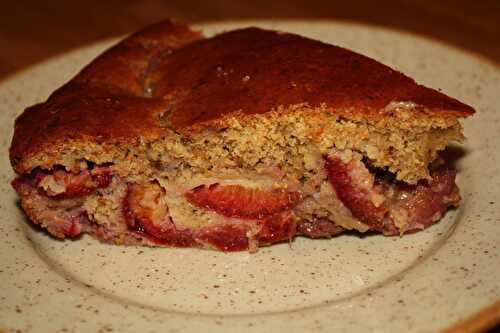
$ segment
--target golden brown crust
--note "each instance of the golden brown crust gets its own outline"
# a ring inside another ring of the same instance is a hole
[[[197,124],[216,119],[236,111],[246,114],[262,114],[281,105],[285,106],[306,103],[313,107],[326,104],[331,112],[351,118],[361,118],[367,121],[375,121],[392,116],[391,112],[384,112],[384,108],[392,102],[411,102],[417,105],[411,116],[415,118],[426,116],[441,118],[466,117],[474,112],[470,107],[436,91],[416,84],[413,80],[371,59],[348,50],[292,34],[272,32],[255,28],[248,28],[227,33],[191,44],[166,57],[153,75],[154,97],[168,96],[172,101],[172,112],[169,117],[172,127],[181,132]]]
[[[227,117],[243,118],[258,114],[264,114],[279,107],[305,103],[313,107],[322,105],[321,109],[347,119],[366,122],[385,128],[389,122],[398,127],[446,128],[457,125],[457,118],[469,116],[474,112],[472,108],[434,90],[418,85],[411,79],[371,59],[341,48],[298,36],[253,28],[237,30],[205,40],[186,26],[167,21],[153,26],[133,35],[101,55],[72,80],[53,94],[46,102],[29,108],[17,119],[10,154],[12,164],[18,173],[23,173],[37,166],[35,156],[58,152],[77,142],[95,145],[110,145],[140,140],[147,141],[165,136],[170,129],[189,138],[209,127],[225,127]]]
[[[147,28],[131,36],[107,51],[97,58],[68,83],[54,92],[46,102],[28,108],[16,121],[14,135],[10,150],[11,161],[17,173],[22,173],[34,167],[29,161],[35,155],[57,150],[67,143],[78,141],[98,144],[105,143],[111,144],[143,138],[153,138],[161,135],[161,128],[157,118],[165,109],[165,102],[161,99],[145,98],[145,90],[149,71],[153,70],[154,63],[174,50],[201,37],[199,33],[192,31],[185,25],[166,21]]]

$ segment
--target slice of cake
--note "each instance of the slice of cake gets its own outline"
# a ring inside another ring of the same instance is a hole
[[[54,92],[46,102],[30,107],[17,119],[10,154],[11,162],[18,176],[13,182],[27,216],[57,237],[72,237],[87,233],[104,242],[137,245],[211,248],[224,251],[255,250],[260,246],[293,239],[297,234],[315,238],[332,236],[347,230],[398,235],[423,229],[439,220],[448,207],[457,205],[460,199],[453,170],[440,160],[438,153],[452,141],[460,141],[463,137],[458,119],[474,114],[473,108],[436,91],[417,84],[411,79],[374,60],[339,47],[291,34],[252,28],[231,31],[207,39],[185,25],[167,21],[138,32],[102,54],[65,85]]]

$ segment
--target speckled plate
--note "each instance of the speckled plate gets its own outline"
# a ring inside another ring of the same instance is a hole
[[[207,24],[200,26],[209,34],[241,26],[255,25],[294,32],[350,48],[379,60],[408,74],[423,84],[437,88],[474,106],[479,113],[465,123],[466,143],[451,150],[459,171],[458,182],[463,195],[463,203],[459,209],[448,212],[440,223],[420,233],[399,237],[341,235],[330,240],[297,239],[291,244],[282,244],[262,249],[257,253],[225,253],[188,249],[159,249],[103,245],[86,236],[74,241],[59,241],[32,227],[23,215],[9,182],[14,176],[9,164],[8,153],[14,119],[26,106],[41,101],[111,43],[104,42],[69,53],[29,69],[0,84],[0,199],[0,329],[25,332],[214,332],[233,332],[243,330],[253,332],[338,332],[342,331],[425,332],[441,331],[475,315],[474,319],[454,327],[467,330],[482,329],[500,319],[500,239],[500,177],[498,172],[500,123],[498,108],[500,88],[500,69],[478,57],[422,37],[370,26],[331,22],[268,21]]]

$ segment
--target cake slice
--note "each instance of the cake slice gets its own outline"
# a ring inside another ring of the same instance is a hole
[[[27,216],[57,238],[74,237],[85,232],[102,241],[116,244],[208,248],[225,251],[255,250],[260,246],[291,240],[298,234],[314,238],[330,237],[348,230],[398,235],[423,229],[439,220],[448,207],[458,205],[460,198],[455,181],[455,171],[442,162],[438,155],[451,141],[461,141],[463,137],[459,119],[474,114],[472,108],[439,92],[419,85],[404,75],[376,61],[342,48],[292,34],[252,28],[241,29],[206,38],[182,24],[166,21],[147,28],[127,38],[98,57],[69,82],[54,92],[46,102],[28,108],[17,119],[10,153],[11,163],[18,177],[12,182]]]

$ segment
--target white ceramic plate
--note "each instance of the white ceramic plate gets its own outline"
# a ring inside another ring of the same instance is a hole
[[[478,57],[422,37],[370,26],[333,22],[266,21],[207,24],[201,26],[207,34],[242,26],[254,25],[293,32],[341,45],[375,58],[408,74],[421,83],[439,89],[475,107],[479,112],[465,123],[465,132],[468,139],[458,152],[459,185],[463,195],[463,203],[459,209],[449,212],[440,223],[422,232],[400,238],[377,236],[360,237],[345,235],[329,240],[296,239],[292,246],[284,244],[261,249],[258,253],[222,253],[189,249],[157,249],[103,245],[87,236],[74,241],[59,241],[29,226],[8,183],[14,176],[9,164],[8,153],[14,118],[28,105],[45,100],[50,92],[72,77],[80,68],[108,46],[110,42],[99,43],[55,58],[16,75],[0,85],[0,210],[0,328],[25,332],[126,332],[207,331],[232,332],[244,330],[255,332],[337,332],[341,331],[428,332],[441,330],[476,313],[500,299],[500,200],[499,151],[500,115],[497,111],[500,89],[500,69]]]

